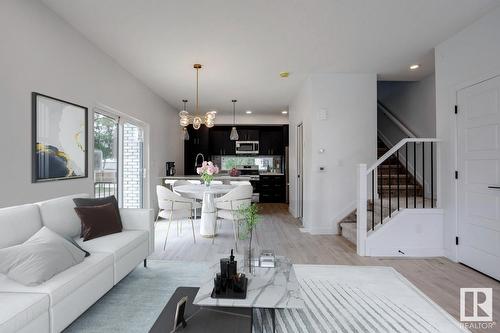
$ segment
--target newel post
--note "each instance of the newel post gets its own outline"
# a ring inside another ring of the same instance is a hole
[[[357,174],[357,237],[357,254],[361,256],[365,256],[365,252],[367,229],[367,164],[359,164]]]

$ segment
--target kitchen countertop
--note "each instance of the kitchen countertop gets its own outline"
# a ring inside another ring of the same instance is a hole
[[[159,177],[160,179],[173,180],[200,180],[200,176],[198,175],[190,175],[186,176],[165,176]],[[249,176],[240,176],[234,177],[227,175],[222,175],[220,176],[216,176],[215,175],[214,180],[231,180],[244,181],[248,180],[248,181],[252,178]]]

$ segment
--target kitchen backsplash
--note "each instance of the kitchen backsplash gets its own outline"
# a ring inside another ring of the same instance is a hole
[[[216,164],[220,166],[222,171],[226,171],[230,170],[234,167],[244,165],[257,165],[260,171],[282,172],[282,156],[274,156],[260,155],[252,156],[230,155],[218,155],[216,156],[212,156],[212,161]]]

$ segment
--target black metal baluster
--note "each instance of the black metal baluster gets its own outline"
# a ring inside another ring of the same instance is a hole
[[[416,208],[416,191],[417,185],[416,178],[416,170],[417,166],[416,159],[416,142],[414,142],[413,148],[414,162],[413,167],[414,171],[413,176],[413,186],[414,208]]]
[[[383,217],[383,195],[382,190],[383,192],[382,185],[382,175],[380,171],[379,172],[379,184],[378,184],[380,200],[380,222],[382,225]],[[381,166],[380,169],[382,170]]]
[[[388,187],[389,191],[389,195],[388,199],[389,199],[388,205],[389,209],[389,213],[388,214],[390,218],[392,214],[391,207],[391,200],[392,202],[391,193],[391,167],[392,163],[391,160],[393,157],[393,155],[391,155],[388,159],[389,164],[388,167],[389,168],[388,173],[388,183],[389,183]]]
[[[406,192],[405,190],[406,196],[406,208],[408,208],[408,142],[406,142],[405,145],[405,170],[406,168],[405,175],[405,182]]]
[[[371,212],[372,219],[371,223],[372,227],[372,230],[374,230],[375,207],[374,202],[374,192],[375,194],[374,185],[375,185],[374,178],[374,170],[372,170],[372,204],[372,214]]]
[[[422,204],[422,208],[425,208],[425,142],[422,142],[422,198],[423,202]]]
[[[431,142],[430,152],[431,154],[431,193],[431,208],[434,208],[434,184],[433,186],[434,180],[434,169],[433,154],[433,150],[434,142]]]
[[[397,209],[399,212],[400,208],[400,192],[399,194],[400,188],[400,179],[399,175],[400,171],[399,152],[399,148],[396,152],[397,173]]]

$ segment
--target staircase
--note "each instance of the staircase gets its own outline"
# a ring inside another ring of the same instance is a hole
[[[377,196],[373,202],[371,199],[367,201],[367,230],[374,229],[386,218],[391,215],[400,208],[420,208],[424,205],[422,197],[423,191],[422,185],[416,181],[414,177],[394,154],[378,166],[377,179],[377,188],[376,192]],[[357,216],[356,209],[338,223],[338,230],[340,235],[356,245],[357,223],[356,225]],[[377,144],[377,159],[380,158],[390,150],[378,137]],[[425,203],[427,207],[431,206],[430,199],[425,199]]]

